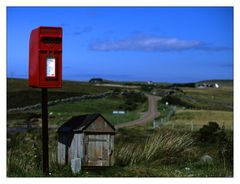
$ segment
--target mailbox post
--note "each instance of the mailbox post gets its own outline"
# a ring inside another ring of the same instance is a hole
[[[51,27],[41,26],[33,30],[32,30],[30,38],[29,57],[29,87],[40,88],[42,89],[42,137],[43,159],[43,172],[47,175],[49,170],[48,161],[48,101],[47,88],[61,88],[62,86],[62,27]]]

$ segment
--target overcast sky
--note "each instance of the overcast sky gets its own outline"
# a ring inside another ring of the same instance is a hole
[[[8,7],[7,12],[7,77],[28,78],[28,72],[29,37],[32,29],[42,26],[61,26],[63,29],[63,79],[68,80],[88,80],[93,77],[101,77],[105,79],[123,81],[149,81],[147,80],[166,82],[187,82],[198,81],[208,79],[232,79],[233,71],[233,9],[229,7],[208,8],[158,7],[145,7],[141,8],[125,7],[110,7],[106,8],[98,7],[76,7],[60,8]]]

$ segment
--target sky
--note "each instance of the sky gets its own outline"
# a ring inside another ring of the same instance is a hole
[[[40,26],[61,26],[63,29],[63,80],[70,80],[87,81],[94,77],[99,77],[110,80],[121,81],[142,81],[171,82],[193,82],[211,79],[233,79],[233,9],[230,7],[7,7],[7,77],[24,78],[28,78],[29,37],[32,30]]]

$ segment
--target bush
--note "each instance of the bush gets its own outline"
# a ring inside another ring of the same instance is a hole
[[[190,98],[179,93],[176,93],[171,91],[168,95],[164,96],[161,100],[161,103],[164,103],[168,102],[170,104],[174,105],[183,106],[187,108],[192,108],[194,107],[191,102],[194,100]]]
[[[126,92],[128,93],[124,93],[124,99],[125,99],[124,103],[119,106],[119,109],[130,111],[131,111],[135,110],[138,106],[140,104],[144,103],[146,100],[146,98],[144,94],[143,93],[135,92]]]
[[[209,143],[207,144],[217,143],[218,140],[224,139],[225,135],[224,136],[224,132],[222,132],[218,124],[219,123],[213,122],[209,122],[208,125],[204,125],[197,133],[197,137],[198,141],[202,142],[203,143]]]
[[[154,89],[154,85],[142,85],[141,88],[141,90],[145,92],[149,92],[152,91],[153,87]]]
[[[222,161],[225,166],[227,162],[231,167],[233,164],[233,144],[232,131],[230,135],[227,135],[226,131],[223,126],[223,128],[220,128],[217,122],[209,122],[208,125],[204,125],[197,133],[197,139],[200,143],[204,143],[206,145],[216,146],[218,152],[218,156],[220,160],[221,163]]]

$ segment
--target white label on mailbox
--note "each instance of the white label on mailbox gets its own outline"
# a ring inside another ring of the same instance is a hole
[[[55,58],[47,58],[47,77],[55,77],[56,73],[55,75],[55,64],[56,66]]]

